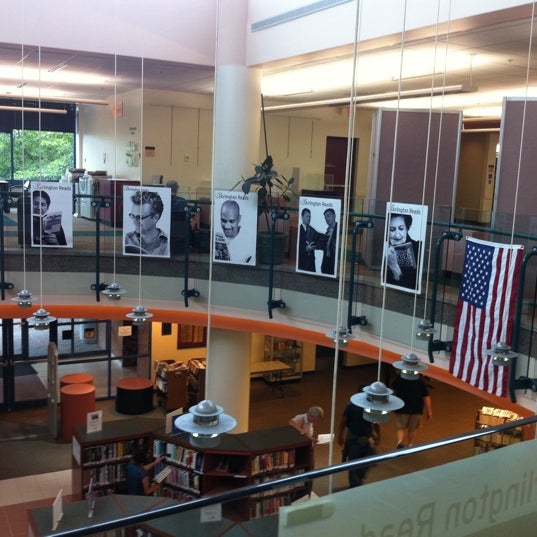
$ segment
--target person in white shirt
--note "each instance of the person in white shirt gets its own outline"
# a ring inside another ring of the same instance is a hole
[[[290,420],[289,419],[289,424],[299,431],[300,433],[314,439],[314,425],[324,417],[324,410],[318,406],[313,406],[305,413],[297,415]]]

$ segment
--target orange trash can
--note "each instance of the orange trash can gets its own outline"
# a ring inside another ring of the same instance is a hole
[[[72,440],[72,434],[75,426],[86,424],[87,420],[87,414],[95,411],[96,407],[95,402],[95,386],[83,383],[81,384],[70,384],[65,386],[60,389],[61,398],[60,413],[62,439],[68,442]]]

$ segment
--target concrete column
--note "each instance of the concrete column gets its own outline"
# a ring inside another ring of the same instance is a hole
[[[244,0],[227,0],[219,3],[217,18],[217,34],[213,138],[213,189],[231,189],[242,176],[246,177],[253,174],[253,164],[259,161],[261,89],[261,70],[246,67],[246,46],[248,1]]]
[[[224,407],[224,412],[233,416],[237,421],[237,427],[231,432],[236,433],[248,431],[249,416],[250,370],[251,337],[249,333],[231,332],[227,330],[212,328],[211,332],[208,362],[206,373],[206,398]]]
[[[216,66],[213,130],[213,156],[212,189],[231,189],[240,179],[253,174],[253,163],[258,163],[260,132],[261,79],[259,70],[248,68],[246,64],[246,44],[248,4],[247,0],[228,0],[218,2],[217,26]],[[223,406],[226,413],[233,415],[239,423],[233,433],[248,431],[250,380],[249,368],[252,337],[248,334],[210,328],[209,333],[206,379],[206,397]]]

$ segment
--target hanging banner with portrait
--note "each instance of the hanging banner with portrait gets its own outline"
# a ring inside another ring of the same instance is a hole
[[[32,246],[73,248],[73,195],[72,184],[65,182],[31,181],[32,219],[31,226]]]
[[[214,234],[213,261],[218,262],[256,266],[256,245],[258,214],[258,193],[245,194],[241,192],[218,190],[214,192],[213,209]]]
[[[428,210],[427,206],[392,202],[387,204],[383,258],[381,269],[381,284],[404,291],[417,294],[421,294],[421,286]]]
[[[170,257],[170,243],[171,189],[162,187],[133,186],[125,185],[123,189],[123,255],[141,255],[149,257]]]
[[[335,278],[337,274],[340,233],[338,227],[341,211],[341,199],[300,196],[299,201],[299,222],[297,244],[296,271],[316,275]]]

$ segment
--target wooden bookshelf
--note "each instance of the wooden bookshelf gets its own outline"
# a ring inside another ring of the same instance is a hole
[[[136,447],[142,443],[151,448],[153,440],[153,433],[163,427],[162,420],[147,418],[133,418],[124,420],[116,420],[104,423],[101,431],[90,433],[86,433],[86,425],[76,427],[73,432],[72,447],[72,493],[76,501],[85,498],[90,480],[93,476],[96,495],[105,495],[111,493],[126,493],[126,467],[131,455]]]
[[[313,448],[311,440],[289,426],[237,434],[223,434],[218,439],[218,444],[213,447],[199,447],[192,444],[187,433],[165,434],[162,420],[146,418],[133,418],[103,423],[103,431],[87,434],[84,427],[77,427],[73,435],[72,484],[74,499],[79,500],[85,498],[91,478],[98,496],[126,493],[126,472],[128,461],[137,445],[146,444],[152,457],[162,455],[166,458],[154,468],[154,475],[167,466],[173,470],[158,491],[159,495],[181,501],[185,501],[283,477],[302,473],[313,468]],[[310,491],[310,485],[305,480],[244,499],[228,502],[223,507],[226,516],[239,520],[257,519],[277,512],[281,505],[287,505]]]
[[[166,465],[171,465],[174,470],[161,489],[161,495],[185,501],[192,498],[209,495],[286,476],[299,474],[311,469],[313,464],[311,440],[301,435],[292,426],[276,428],[239,434],[225,434],[221,436],[217,446],[209,448],[194,447],[189,441],[189,434],[183,433],[174,436],[155,434],[153,449],[155,455],[163,455],[167,458],[155,471],[159,471]],[[295,499],[309,492],[309,484],[305,482],[298,482],[256,496],[227,503],[223,506],[227,516],[244,520],[260,518],[277,512],[281,505],[288,505]]]

